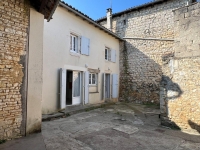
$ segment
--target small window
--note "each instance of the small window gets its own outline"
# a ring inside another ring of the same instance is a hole
[[[109,48],[105,48],[105,60],[110,61],[111,59],[111,50]]]
[[[126,25],[126,20],[123,20],[123,24]]]
[[[97,74],[93,73],[90,73],[89,76],[89,85],[97,85]]]
[[[74,35],[75,34],[70,34],[70,51],[78,53],[78,36]]]

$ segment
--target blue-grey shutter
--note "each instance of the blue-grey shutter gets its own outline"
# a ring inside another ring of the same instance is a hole
[[[119,85],[118,74],[113,74],[112,77],[112,98],[118,98],[118,87]]]
[[[102,84],[102,100],[106,99],[105,98],[105,73],[102,73],[102,82],[101,80]]]
[[[81,36],[78,36],[78,53],[81,53]]]
[[[111,60],[112,62],[116,62],[116,50],[113,50],[112,48],[111,53]]]
[[[65,109],[66,105],[66,79],[67,73],[66,69],[61,68],[60,71],[60,107],[61,109]]]
[[[88,55],[89,57],[90,51],[90,39],[87,38],[83,36],[81,38],[81,54],[86,55]]]
[[[84,93],[85,97],[85,104],[88,104],[89,102],[89,72],[87,71],[85,71],[85,85],[84,83],[85,87],[85,93],[84,91],[85,95]]]

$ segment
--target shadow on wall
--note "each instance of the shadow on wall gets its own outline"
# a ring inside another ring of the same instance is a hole
[[[180,72],[182,71],[176,70],[174,75],[174,69],[173,65],[174,61],[174,53],[170,53],[162,57],[163,65],[163,74],[160,86],[161,88],[160,103],[161,103],[160,107],[161,111],[161,124],[167,126],[180,129],[181,128],[185,128],[184,124],[189,130],[189,126],[200,133],[200,126],[196,123],[190,120],[189,120],[185,122],[185,118],[191,117],[187,114],[192,113],[191,111],[186,109],[187,106],[190,107],[189,109],[191,109],[192,104],[188,106],[188,103],[183,101],[182,103],[182,98],[187,97],[187,93],[182,97],[184,93],[180,86],[177,83],[173,82],[173,78],[177,73],[177,71]],[[175,121],[170,120],[169,116],[171,116]],[[173,101],[172,105],[169,105],[169,101]],[[181,81],[187,83],[187,79],[186,81]],[[181,79],[181,75],[179,75],[180,77]],[[180,99],[178,98],[181,97]],[[170,112],[169,110],[170,107]]]
[[[172,81],[173,77],[173,71],[174,71],[172,63],[174,58],[174,53],[169,53],[162,56],[162,61],[163,67],[162,65],[163,72],[162,81],[161,79],[160,86],[160,100],[161,118],[161,123],[162,125],[180,129],[178,125],[175,122],[171,121],[169,117],[168,116],[170,115],[169,108],[169,101],[171,101],[175,100],[180,97],[183,93],[180,86]]]
[[[192,129],[196,130],[199,134],[200,132],[200,125],[197,124],[190,120],[188,120],[188,123]]]
[[[144,53],[137,48],[133,46],[136,41],[131,40],[124,43],[124,49],[120,53],[120,101],[133,102],[146,104],[145,103],[161,103],[161,109],[164,113],[162,115],[161,119],[163,119],[165,123],[162,123],[163,125],[173,127],[171,128],[176,128],[180,129],[176,122],[172,122],[168,116],[168,102],[174,100],[178,101],[178,99],[184,93],[179,84],[173,81],[173,73],[170,66],[171,59],[173,59],[173,55],[168,55],[168,58],[164,59],[163,67],[160,65]],[[196,124],[189,121],[190,127],[199,131],[199,126]],[[138,41],[137,39],[137,43],[143,42],[145,45],[144,41]],[[161,91],[164,93],[160,96]],[[162,58],[161,54],[160,56],[156,56]]]
[[[140,40],[142,41],[128,40],[130,41],[125,42],[123,51],[121,51],[120,58],[121,58],[120,63],[120,71],[121,69],[120,76],[120,100],[123,101],[141,103],[155,103],[159,104],[160,82],[162,78],[162,70],[161,66],[152,59],[142,52],[137,48],[133,46],[133,45],[137,44],[134,42],[140,43],[144,45],[145,41]]]
[[[170,77],[163,75],[162,78],[161,82],[161,86],[164,87],[164,91],[165,95],[164,94],[165,98],[165,101],[172,100],[174,100],[179,97],[183,94],[183,92],[178,84],[173,82]]]

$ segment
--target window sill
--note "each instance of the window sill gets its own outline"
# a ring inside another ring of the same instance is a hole
[[[97,87],[97,85],[89,85],[89,87]]]
[[[89,92],[89,94],[98,94],[100,92]]]
[[[70,55],[78,57],[80,57],[80,53],[74,52],[75,51],[70,51]]]
[[[106,63],[116,63],[108,60],[105,60]]]

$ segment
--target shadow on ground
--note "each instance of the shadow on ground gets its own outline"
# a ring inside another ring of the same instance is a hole
[[[182,132],[178,130],[174,130],[164,127],[160,125],[159,112],[159,107],[156,105],[142,105],[131,103],[118,103],[111,105],[107,105],[101,108],[88,110],[81,113],[76,114],[63,118],[57,119],[50,121],[43,122],[42,127],[42,133],[36,134],[28,137],[6,142],[5,144],[0,145],[0,150],[16,150],[20,149],[37,150],[107,150],[166,150],[170,149],[183,150],[200,150],[200,140],[199,136],[190,135]]]

